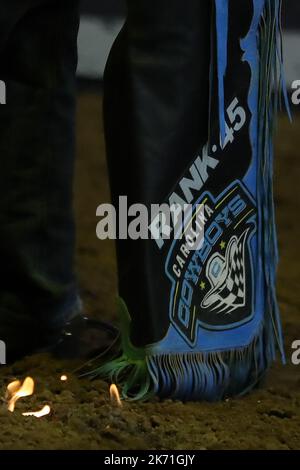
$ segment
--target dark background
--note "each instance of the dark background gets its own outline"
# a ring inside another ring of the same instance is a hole
[[[125,0],[82,0],[82,12],[92,14],[103,16],[121,16],[125,14],[126,10],[126,6]]]

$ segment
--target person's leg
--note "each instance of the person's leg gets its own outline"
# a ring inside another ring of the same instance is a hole
[[[282,64],[279,21],[280,15],[280,2],[191,0],[184,2],[180,0],[128,0],[129,11],[126,25],[114,46],[106,73],[105,126],[113,199],[117,204],[119,195],[127,195],[130,203],[190,203],[190,220],[181,223],[178,241],[171,230],[170,240],[160,239],[157,247],[154,240],[118,241],[120,295],[126,303],[120,301],[124,355],[94,372],[118,383],[125,397],[145,398],[154,393],[164,397],[183,400],[205,399],[211,401],[247,393],[256,386],[276,358],[277,345],[284,359],[280,319],[275,290],[277,252],[272,193],[273,123],[278,103],[268,91],[279,88],[282,83],[278,62]]]
[[[8,358],[17,349],[26,351],[30,348],[45,344],[53,332],[61,328],[65,321],[80,311],[73,265],[74,249],[74,226],[72,206],[72,192],[75,132],[74,120],[75,110],[75,74],[77,62],[77,36],[79,20],[78,0],[2,0],[0,8],[0,80],[5,81],[7,89],[7,104],[0,107],[0,276],[0,339],[7,343]]]
[[[125,194],[128,198],[128,205],[139,203],[150,205],[164,202],[179,178],[192,163],[199,150],[207,142],[209,115],[208,109],[211,20],[211,0],[172,1],[166,0],[128,0],[128,14],[126,24],[113,47],[109,59],[104,78],[104,107],[106,142],[113,201],[118,208],[118,197]],[[162,255],[152,241],[118,240],[119,292],[126,302],[132,317],[132,338],[136,346],[151,343],[164,336],[168,326],[168,280],[162,274]]]

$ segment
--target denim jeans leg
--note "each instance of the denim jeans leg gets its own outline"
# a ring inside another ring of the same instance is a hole
[[[0,79],[6,83],[6,105],[0,106],[0,331],[0,339],[6,341],[8,353],[20,344],[41,345],[72,316],[80,311],[74,267],[75,230],[73,212],[73,178],[75,147],[75,120],[76,92],[75,79],[77,63],[77,39],[79,20],[78,0],[2,0],[0,10]]]

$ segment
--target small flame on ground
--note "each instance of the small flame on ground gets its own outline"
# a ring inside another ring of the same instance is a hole
[[[30,396],[33,394],[34,390],[34,381],[31,377],[27,377],[24,381],[22,385],[21,382],[17,380],[10,383],[7,387],[8,410],[11,412],[14,412],[16,403],[19,399],[25,397]]]
[[[60,379],[62,382],[66,382],[68,379],[67,375],[62,375],[60,378]]]
[[[21,383],[20,380],[16,380],[12,382],[7,386],[6,394],[6,398],[7,400],[11,398],[20,388],[21,387]]]
[[[39,411],[35,412],[26,412],[21,414],[24,416],[32,416],[38,418],[40,418],[50,414],[51,410],[50,406],[46,405]]]
[[[115,403],[120,407],[122,407],[122,403],[121,401],[119,392],[117,386],[114,384],[113,383],[110,387],[110,395],[111,401]]]

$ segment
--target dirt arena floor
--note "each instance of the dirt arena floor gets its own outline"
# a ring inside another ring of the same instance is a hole
[[[108,395],[108,385],[100,381],[91,382],[79,379],[70,373],[75,365],[55,361],[45,355],[28,358],[10,367],[0,369],[0,394],[3,399],[0,405],[0,449],[158,449],[300,449],[300,367],[291,365],[291,342],[300,338],[300,253],[300,199],[299,195],[300,167],[299,153],[300,143],[300,116],[296,116],[293,125],[289,125],[287,118],[280,118],[277,144],[276,197],[281,255],[278,288],[285,333],[288,365],[284,367],[278,364],[272,369],[263,387],[245,398],[216,404],[198,403],[184,403],[168,401],[137,404],[125,403],[122,409],[111,405]],[[109,196],[104,152],[103,129],[101,118],[101,96],[86,93],[80,95],[78,114],[78,154],[76,180],[76,207],[78,230],[78,271],[83,297],[88,314],[107,319],[114,318],[114,302],[116,290],[116,267],[113,243],[97,241],[95,231],[97,220],[95,215],[96,207],[102,202],[107,202]],[[18,401],[15,413],[8,413],[4,398],[6,385],[13,378],[23,378],[29,375],[36,380],[36,388],[34,396]],[[50,415],[40,419],[22,416],[22,412],[41,408],[44,404],[49,404],[52,410]],[[59,379],[62,373],[68,373],[69,381],[63,384]]]

